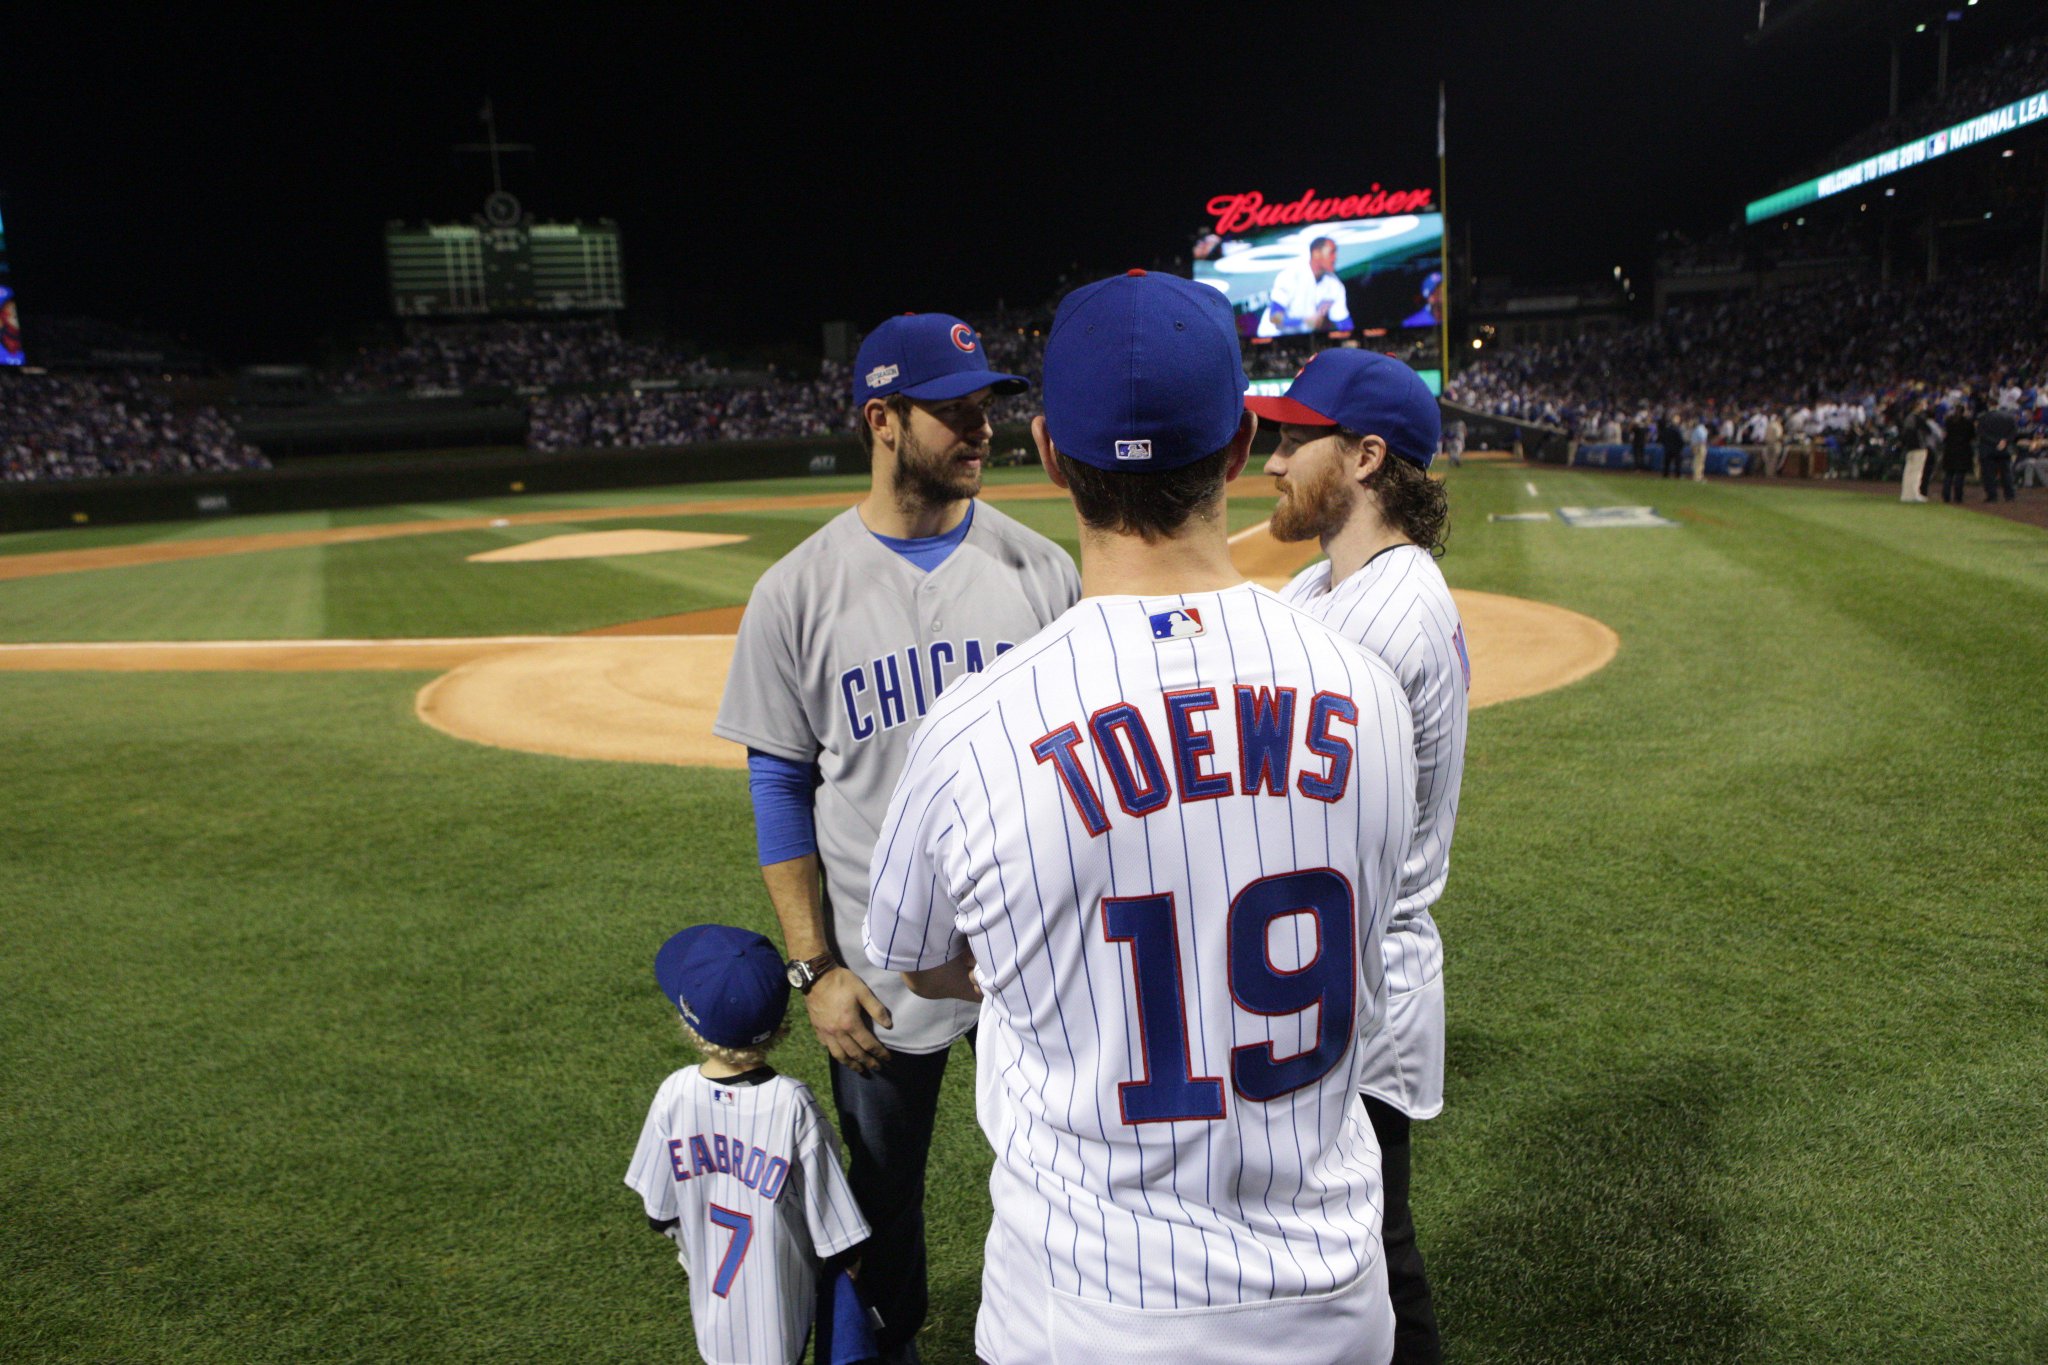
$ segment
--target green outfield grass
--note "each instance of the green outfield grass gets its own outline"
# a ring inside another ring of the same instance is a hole
[[[1444,925],[1450,1024],[1448,1106],[1415,1136],[1415,1209],[1453,1362],[2039,1361],[2048,1350],[2048,885],[2040,827],[2048,793],[2048,534],[1968,512],[1841,493],[1474,465],[1453,473],[1452,584],[1538,598],[1596,615],[1623,637],[1617,660],[1575,687],[1476,713]],[[0,674],[0,1305],[0,1361],[691,1360],[684,1282],[620,1181],[653,1087],[685,1058],[647,963],[667,932],[704,919],[767,927],[742,774],[554,759],[457,743],[413,719],[422,674]],[[692,529],[728,520],[756,539],[733,550],[553,565],[465,565],[463,555],[534,534],[622,525],[519,527],[0,583],[0,639],[458,634],[568,630],[742,600],[751,575],[830,513],[648,521]],[[931,1178],[934,1313],[923,1344],[934,1365],[970,1360],[988,1174],[963,1049],[948,1080]],[[707,486],[6,538],[0,553],[388,519],[734,495]],[[1587,531],[1485,520],[1489,512],[1650,501],[1684,522],[1678,529]],[[800,1030],[778,1060],[824,1091],[822,1053]],[[1004,508],[1071,544],[1063,503]]]
[[[523,524],[41,577],[0,581],[0,642],[428,637],[570,632],[742,602],[761,571],[833,516],[838,508],[798,509]],[[420,521],[781,496],[792,482],[768,480],[417,505],[0,536],[0,555]],[[685,553],[504,564],[469,564],[468,555],[553,536],[628,527],[745,534],[746,543]],[[1073,549],[1076,536],[1071,509],[1064,501],[1002,503],[1003,511]],[[1232,501],[1233,530],[1269,516],[1271,497],[1249,496]],[[860,479],[802,480],[804,492],[851,491],[866,486]],[[991,485],[1041,481],[1034,470],[993,470]]]

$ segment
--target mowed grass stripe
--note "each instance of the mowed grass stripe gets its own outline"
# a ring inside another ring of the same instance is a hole
[[[742,604],[763,570],[842,509],[798,506],[745,512],[632,519],[637,527],[745,534],[747,543],[684,552],[519,564],[471,564],[467,556],[503,546],[616,525],[616,521],[524,523],[352,543],[267,550],[254,553],[0,581],[0,640],[15,642],[156,640],[433,637],[573,632],[706,608]],[[1063,500],[1004,502],[1000,510],[1075,551],[1078,538],[1071,506]],[[1226,515],[1233,530],[1265,520],[1273,506],[1266,481],[1256,479],[1232,499]],[[782,481],[785,493],[810,494],[835,481]],[[426,519],[413,507],[388,509],[404,522]],[[474,503],[462,505],[465,515],[480,515]],[[755,485],[743,485],[730,495],[749,494]],[[998,471],[1017,484],[1019,471]]]

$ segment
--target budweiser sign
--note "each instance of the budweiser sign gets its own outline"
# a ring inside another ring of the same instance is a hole
[[[1225,236],[1256,228],[1429,211],[1433,195],[1428,188],[1386,191],[1375,182],[1369,193],[1344,197],[1318,198],[1314,189],[1307,190],[1296,200],[1269,203],[1260,191],[1219,195],[1208,201],[1207,210],[1216,219],[1215,232]]]

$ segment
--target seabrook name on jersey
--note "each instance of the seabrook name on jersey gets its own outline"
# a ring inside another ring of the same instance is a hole
[[[1167,744],[1162,752],[1138,706],[1123,700],[1055,728],[1029,744],[1031,757],[1053,766],[1069,801],[1091,836],[1104,835],[1111,825],[1103,797],[1089,776],[1091,767],[1105,774],[1122,813],[1139,820],[1165,809],[1171,803],[1211,800],[1238,794],[1285,798],[1291,790],[1326,803],[1343,798],[1351,779],[1359,711],[1355,700],[1338,692],[1319,691],[1301,706],[1298,688],[1231,684],[1188,689],[1166,693]],[[1235,768],[1222,765],[1234,744]]]
[[[786,1156],[771,1154],[760,1146],[750,1145],[738,1138],[716,1133],[699,1133],[667,1141],[670,1166],[677,1182],[713,1175],[728,1175],[766,1200],[775,1200],[784,1187],[789,1171],[789,1162]]]
[[[936,640],[926,645],[911,644],[841,672],[838,685],[852,739],[859,744],[882,732],[921,720],[946,686],[964,676],[982,671],[988,661],[1015,647],[1012,641],[996,641],[991,648],[978,638],[961,641]]]

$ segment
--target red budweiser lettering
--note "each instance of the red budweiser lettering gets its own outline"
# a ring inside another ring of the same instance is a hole
[[[1216,218],[1216,233],[1226,236],[1256,228],[1429,211],[1433,194],[1428,188],[1386,191],[1376,182],[1367,194],[1317,199],[1315,189],[1306,190],[1297,200],[1269,204],[1259,191],[1215,196],[1207,203],[1207,211]]]

